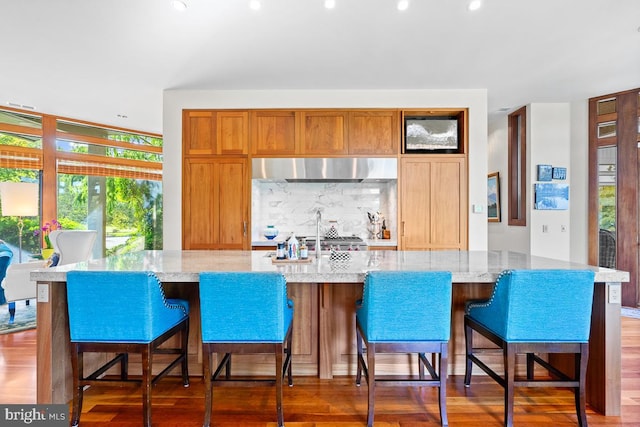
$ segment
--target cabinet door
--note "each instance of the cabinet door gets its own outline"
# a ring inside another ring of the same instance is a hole
[[[215,206],[215,190],[217,179],[217,169],[214,161],[209,159],[185,159],[183,174],[183,204],[182,208],[183,218],[183,249],[214,249],[217,242],[213,217]]]
[[[185,159],[183,179],[183,249],[244,249],[248,247],[247,229],[248,207],[248,191],[247,160],[243,158],[233,158],[201,159]]]
[[[248,112],[217,112],[217,128],[218,154],[248,154]]]
[[[431,162],[426,161],[402,159],[401,164],[402,183],[401,188],[401,208],[400,237],[399,242],[404,250],[428,249],[431,238],[430,232],[431,214]]]
[[[401,210],[400,242],[403,250],[423,250],[454,249],[463,250],[467,248],[467,198],[466,163],[463,158],[409,159],[402,159]]]
[[[349,114],[349,121],[348,150],[349,154],[396,155],[399,150],[399,112],[394,110],[389,111],[354,111]]]
[[[298,144],[299,127],[296,118],[296,112],[292,111],[253,111],[251,117],[251,144],[253,154],[260,155],[295,155]]]
[[[239,159],[217,159],[218,173],[217,199],[218,236],[217,249],[248,249],[248,188],[247,159],[241,158]]]
[[[347,112],[317,111],[302,112],[302,154],[313,155],[322,155],[343,154],[347,154]]]
[[[183,152],[185,156],[194,155],[248,154],[248,113],[241,111],[202,111],[184,110],[183,115]]]
[[[191,111],[185,110],[183,113],[183,155],[211,155],[216,154],[216,120],[217,116],[215,112],[211,111]]]

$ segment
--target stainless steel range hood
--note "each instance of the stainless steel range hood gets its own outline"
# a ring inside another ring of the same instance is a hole
[[[260,180],[284,180],[290,182],[340,182],[387,181],[397,179],[397,158],[252,158],[252,178]]]

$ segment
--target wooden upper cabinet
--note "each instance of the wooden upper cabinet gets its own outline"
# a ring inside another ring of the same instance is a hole
[[[308,155],[324,155],[347,154],[347,132],[348,112],[344,111],[303,111],[301,114],[302,127],[301,132],[302,141],[301,148],[301,154]]]
[[[398,153],[399,149],[400,134],[399,121],[399,111],[395,110],[387,111],[353,111],[349,113],[349,119],[348,126],[349,130],[348,139],[348,150],[349,154],[387,155],[394,155]]]
[[[186,155],[211,155],[216,154],[216,112],[212,111],[195,111],[183,110],[183,153]]]
[[[251,114],[251,139],[252,153],[255,155],[292,155],[296,154],[298,150],[299,130],[299,122],[295,111],[253,111]]]
[[[183,110],[183,150],[185,155],[230,155],[248,154],[248,131],[249,127],[248,112],[242,111],[213,111]]]
[[[217,126],[218,154],[248,154],[248,112],[217,112]]]

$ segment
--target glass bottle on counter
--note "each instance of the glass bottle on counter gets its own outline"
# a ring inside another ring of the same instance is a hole
[[[287,259],[286,258],[286,253],[285,246],[285,242],[278,242],[277,244],[277,248],[276,259],[281,260]]]
[[[306,239],[302,239],[302,243],[300,245],[300,259],[304,259],[303,260],[308,258],[308,248],[306,243]]]

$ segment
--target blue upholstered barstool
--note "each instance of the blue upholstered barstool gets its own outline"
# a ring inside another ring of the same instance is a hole
[[[505,389],[505,426],[513,426],[514,387],[565,387],[573,389],[578,422],[581,427],[587,427],[585,385],[594,283],[594,272],[587,270],[514,270],[503,272],[495,283],[492,296],[488,300],[468,302],[465,316],[466,360],[465,385],[469,387],[473,362]],[[500,376],[478,356],[484,349],[473,347],[473,330],[489,339],[501,349],[504,362],[504,375]],[[572,353],[574,362],[573,373],[564,373],[536,353],[548,354],[557,353]],[[526,354],[526,377],[515,377],[516,354]],[[549,373],[550,377],[534,378],[534,362],[545,368]]]
[[[212,382],[217,380],[222,370],[226,370],[225,380],[231,380],[231,353],[275,353],[276,362],[275,371],[276,399],[278,426],[284,426],[282,403],[282,382],[286,371],[289,385],[292,386],[291,361],[291,331],[293,315],[293,302],[287,298],[286,280],[282,274],[267,272],[202,272],[200,276],[200,301],[205,387],[205,407],[204,426],[209,426],[212,412]],[[212,353],[225,353],[216,370],[212,375]]]
[[[189,320],[189,306],[186,300],[166,299],[162,285],[152,272],[70,271],[67,275],[67,291],[74,393],[73,400],[72,425],[78,425],[82,409],[83,389],[88,386],[107,383],[120,386],[125,383],[136,382],[142,384],[143,426],[151,426],[151,386],[180,363],[182,371],[182,380],[185,387],[189,385],[187,355]],[[88,376],[84,376],[83,355],[88,352],[117,354],[114,358]],[[142,358],[142,380],[128,379],[128,353],[140,353]],[[153,353],[178,355],[155,378],[152,373]],[[181,336],[179,348],[157,347],[179,332]],[[120,380],[101,378],[101,376],[120,362]]]
[[[441,424],[446,427],[448,423],[446,408],[446,384],[448,360],[448,343],[450,336],[452,291],[452,277],[450,272],[414,271],[373,271],[368,273],[365,280],[362,300],[357,303],[356,318],[358,362],[356,384],[360,385],[363,371],[368,384],[368,405],[367,426],[372,427],[373,423],[376,384],[393,384],[434,386],[439,388],[439,401]],[[375,356],[379,353],[417,353],[419,377],[415,378],[408,377],[376,378],[375,369]],[[439,357],[438,372],[426,357],[425,353],[437,354]],[[425,366],[430,375],[430,379],[426,379],[424,375]],[[363,340],[366,347],[367,359],[364,359]]]

